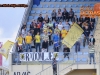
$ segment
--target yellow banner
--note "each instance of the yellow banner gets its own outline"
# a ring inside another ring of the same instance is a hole
[[[73,25],[66,36],[62,41],[62,43],[66,45],[67,47],[72,48],[72,47],[81,35],[83,33],[83,29],[78,25],[75,23]]]
[[[0,54],[2,54],[7,60],[9,52],[11,48],[14,44],[15,43],[8,40],[2,47],[0,50]]]

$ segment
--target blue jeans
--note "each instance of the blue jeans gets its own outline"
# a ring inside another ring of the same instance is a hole
[[[90,64],[91,64],[91,60],[93,57],[93,63],[95,63],[94,54],[95,53],[90,53],[90,57],[89,55],[90,60]]]
[[[39,52],[41,52],[40,45],[40,43],[36,43],[36,53],[39,46]]]
[[[81,51],[80,50],[80,42],[77,41],[75,44],[75,52]]]
[[[30,49],[30,53],[31,51],[32,53],[31,44],[26,44],[26,51],[27,53],[29,48]]]

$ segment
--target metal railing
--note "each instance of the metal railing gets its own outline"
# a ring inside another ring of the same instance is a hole
[[[73,53],[62,52],[58,52],[57,55],[56,60],[57,58],[57,75],[60,75],[63,71],[68,70],[69,73],[72,69],[69,67],[73,67],[71,66],[76,65],[76,68],[77,70],[79,65],[85,65],[83,64],[87,65],[90,64],[90,53],[86,52],[81,52]],[[31,65],[42,65],[43,68],[45,65],[46,64],[52,65],[46,68],[41,69],[41,70],[39,73],[38,71],[36,75],[53,75],[52,60],[52,59],[48,61],[49,60],[38,60],[40,59],[36,60],[38,59],[34,60],[29,60],[31,59],[27,60],[22,60],[20,56],[22,55],[20,54],[26,54],[24,53],[17,53],[13,54],[13,59],[16,61],[12,62],[12,65],[28,65],[26,66]],[[95,56],[99,55],[100,57],[100,53],[99,52],[95,52],[94,54],[94,58],[95,62],[94,63],[92,58],[91,60],[91,64],[93,64],[95,69],[95,65],[97,64],[99,64],[100,60],[100,59],[98,60],[96,60]],[[56,57],[55,56],[54,53],[50,52],[52,53],[52,58]],[[34,54],[32,51],[31,54]],[[65,57],[64,59],[65,54],[67,56]],[[29,53],[31,52],[26,52]],[[67,55],[66,54],[67,53]]]
[[[8,70],[0,69],[0,75],[9,75],[9,71]]]

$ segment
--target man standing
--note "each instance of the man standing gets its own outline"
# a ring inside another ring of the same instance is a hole
[[[23,38],[21,33],[17,39],[18,51],[18,52],[22,52],[23,50],[23,43],[24,39]]]
[[[43,21],[43,19],[42,14],[40,14],[37,20],[37,21],[42,23]]]
[[[32,41],[32,37],[29,32],[28,34],[25,38],[26,46],[26,51],[27,53],[29,48],[31,53],[32,52],[31,45]]]
[[[92,34],[89,40],[89,42],[93,44],[94,46],[95,44],[95,39]]]
[[[89,53],[90,63],[88,64],[91,64],[91,60],[93,57],[93,64],[95,64],[95,56],[94,58],[95,54],[94,56],[95,51],[94,47],[92,43],[89,43]]]
[[[41,39],[39,33],[39,31],[35,37],[35,41],[36,45],[35,48],[36,46],[36,53],[39,46],[39,52],[41,52],[40,45]]]
[[[70,47],[69,49],[66,45],[63,50],[64,54],[64,58],[66,58],[67,55],[68,58],[69,59]]]
[[[58,32],[55,32],[57,33],[53,36],[54,46],[54,50],[55,52],[59,52],[59,46],[60,38]]]
[[[89,44],[89,40],[90,30],[88,26],[85,26],[84,33],[83,46],[84,48],[85,46],[86,40],[88,45]]]
[[[76,52],[80,51],[80,37],[78,41],[76,41],[75,46],[75,52],[78,53]]]
[[[54,57],[52,63],[53,71],[53,75],[57,75],[57,62],[55,58]]]

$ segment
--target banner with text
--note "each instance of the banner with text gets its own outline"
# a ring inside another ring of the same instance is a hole
[[[55,53],[53,52],[23,52],[25,53],[20,53],[19,56],[20,59],[18,60],[23,61],[53,61],[51,60],[55,57]]]

